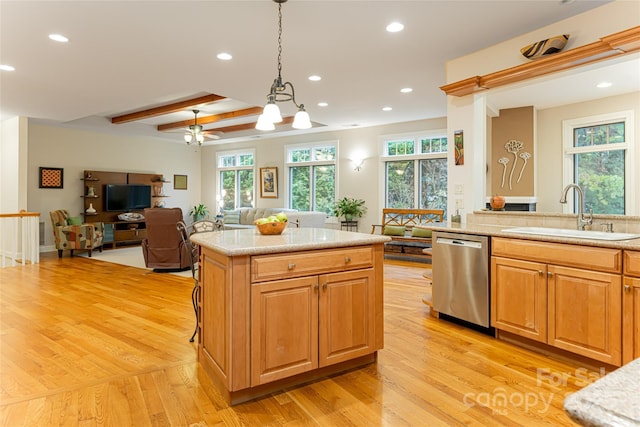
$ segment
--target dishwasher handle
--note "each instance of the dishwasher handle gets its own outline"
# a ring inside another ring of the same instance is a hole
[[[481,242],[465,240],[461,239],[455,239],[449,238],[439,237],[435,240],[437,244],[441,244],[454,246],[465,247],[476,249],[482,249],[482,244]]]

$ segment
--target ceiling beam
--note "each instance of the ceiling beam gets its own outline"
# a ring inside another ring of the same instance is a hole
[[[180,111],[202,104],[210,103],[225,99],[226,97],[214,94],[208,94],[208,95],[169,104],[140,111],[114,117],[110,120],[114,124],[120,124],[138,120],[141,120]]]
[[[203,125],[220,121],[241,117],[261,114],[263,110],[263,107],[251,107],[249,108],[223,113],[200,117],[198,119],[198,124]],[[185,120],[171,123],[161,124],[157,126],[157,131],[165,131],[174,129],[187,127],[195,124],[195,119]]]

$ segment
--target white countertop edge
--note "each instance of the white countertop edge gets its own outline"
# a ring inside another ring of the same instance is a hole
[[[541,241],[608,248],[635,250],[640,250],[640,239],[635,239],[614,241],[590,239],[572,238],[509,232],[502,231],[505,229],[517,227],[513,225],[488,225],[472,224],[446,223],[421,224],[420,227],[438,231],[468,234],[484,235],[494,237],[502,237]]]
[[[287,229],[280,235],[260,235],[255,228],[246,229],[227,230],[193,234],[190,239],[197,244],[214,250],[229,256],[253,255],[345,247],[358,246],[387,242],[392,239],[387,236],[321,228],[295,228]]]

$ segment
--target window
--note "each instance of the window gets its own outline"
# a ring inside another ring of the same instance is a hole
[[[430,136],[412,136],[397,138],[387,138],[383,140],[383,159],[385,166],[384,184],[385,192],[385,207],[394,208],[405,208],[444,209],[446,218],[447,198],[447,137],[439,134]]]
[[[321,211],[331,215],[334,206],[336,186],[336,159],[337,143],[332,142],[328,143],[316,143],[308,145],[299,145],[286,147],[286,164],[288,175],[288,191],[289,207],[301,211]]]
[[[584,191],[584,208],[587,213],[591,208],[595,214],[608,214],[623,215],[633,209],[633,170],[630,166],[633,160],[632,137],[633,111],[629,111],[563,121],[565,157],[564,185],[576,182]],[[574,197],[572,213],[577,212],[577,201]]]
[[[254,199],[254,155],[253,151],[230,153],[232,152],[219,153],[217,157],[217,165],[219,173],[219,202],[221,209],[235,209],[239,207],[252,207]]]

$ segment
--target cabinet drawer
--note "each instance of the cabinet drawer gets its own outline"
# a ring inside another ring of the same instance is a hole
[[[624,251],[624,271],[625,275],[628,275],[640,277],[640,252],[632,251]]]
[[[251,260],[251,282],[258,282],[284,278],[288,278],[327,273],[337,271],[341,271],[373,267],[373,249],[370,245],[360,247],[315,251],[254,256]]]
[[[513,239],[496,237],[492,239],[492,255],[497,256],[521,259],[592,270],[615,273],[620,273],[622,269],[622,251],[617,249],[603,248],[537,241]]]
[[[115,241],[139,240],[146,238],[146,229],[136,229],[134,230],[116,230],[114,233]]]

